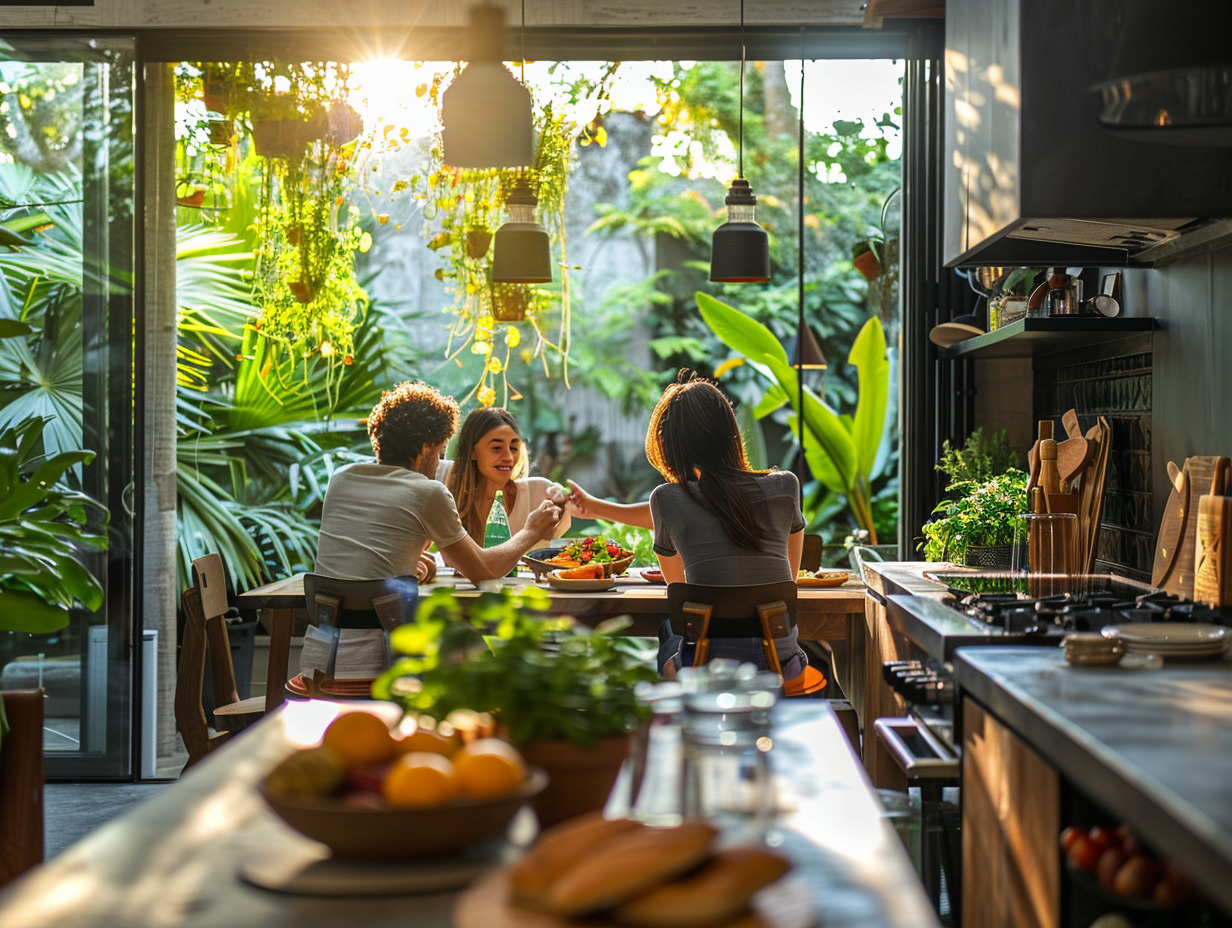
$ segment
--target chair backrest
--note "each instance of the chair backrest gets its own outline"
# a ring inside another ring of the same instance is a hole
[[[413,577],[401,577],[372,580],[345,580],[309,573],[304,576],[305,601],[309,622],[320,627],[383,627],[388,631],[413,619],[418,599],[418,581]]]
[[[820,569],[822,553],[822,539],[820,535],[806,533],[803,537],[803,543],[800,568],[814,572]]]
[[[239,701],[225,616],[229,608],[221,557],[215,553],[194,560],[192,564],[193,586],[182,593],[182,606],[185,617],[174,697],[176,723],[189,755],[187,766],[192,765],[229,738],[230,733],[226,732],[211,736],[202,698],[207,653],[209,657],[211,681],[216,707],[230,705]]]
[[[794,625],[798,590],[794,580],[774,583],[743,586],[716,586],[685,583],[669,583],[667,590],[669,619],[675,634],[683,635],[689,642],[696,643],[693,659],[694,666],[705,664],[709,654],[709,640],[716,638],[744,638],[760,640],[768,668],[782,672],[773,639],[784,637]]]
[[[0,692],[0,696],[10,728],[0,749],[0,887],[44,860],[45,848],[44,799],[44,690]]]

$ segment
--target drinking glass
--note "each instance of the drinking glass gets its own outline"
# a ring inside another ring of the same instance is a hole
[[[758,670],[752,665],[716,660],[683,676],[684,689],[682,803],[685,816],[705,819],[733,834],[752,840],[765,839],[777,807],[773,783],[770,753],[773,747],[771,712],[782,689],[779,675]]]
[[[638,683],[635,692],[636,701],[650,709],[650,717],[638,728],[629,760],[628,817],[651,824],[667,826],[679,824],[682,818],[682,753],[683,685],[677,681],[664,681],[656,683]]]

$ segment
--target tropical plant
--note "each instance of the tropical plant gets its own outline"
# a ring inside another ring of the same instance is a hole
[[[983,481],[961,481],[950,484],[947,490],[957,496],[951,500],[943,500],[933,511],[940,516],[922,526],[923,541],[920,546],[926,560],[964,562],[969,549],[974,546],[999,546],[1015,544],[1018,517],[1027,511],[1026,472],[1013,468]]]
[[[709,295],[698,292],[697,303],[702,316],[715,335],[770,384],[754,412],[760,419],[787,404],[793,410],[787,422],[794,430],[802,413],[804,421],[804,449],[807,463],[815,476],[829,489],[844,496],[858,527],[869,533],[870,544],[878,544],[872,504],[871,476],[876,468],[885,428],[889,386],[889,367],[883,330],[876,316],[868,319],[857,337],[847,360],[858,370],[859,393],[854,416],[842,416],[808,388],[800,389],[799,377],[780,341],[761,323]]]
[[[403,655],[373,686],[373,696],[398,702],[405,710],[442,719],[457,708],[492,712],[513,743],[523,745],[545,740],[562,740],[586,749],[605,736],[624,734],[634,729],[644,713],[634,696],[636,684],[656,680],[658,675],[639,652],[637,641],[619,633],[630,621],[625,617],[604,623],[593,631],[568,619],[546,618],[540,613],[548,607],[547,593],[536,587],[483,594],[466,609],[448,589],[435,590],[419,604],[415,622],[398,627],[390,634],[394,652]]]
[[[106,548],[106,537],[90,529],[90,520],[106,522],[106,508],[85,494],[71,489],[62,481],[68,469],[94,459],[93,451],[65,451],[52,454],[38,453],[47,419],[33,418],[0,432],[0,630],[40,634],[52,633],[68,625],[70,610],[77,605],[94,611],[102,605],[103,590],[82,559],[82,548]]]

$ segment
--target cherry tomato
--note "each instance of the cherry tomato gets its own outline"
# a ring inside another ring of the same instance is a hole
[[[1088,833],[1089,837],[1094,844],[1102,851],[1119,844],[1117,837],[1112,829],[1098,825],[1091,828]]]
[[[1081,833],[1072,846],[1069,852],[1069,859],[1077,868],[1087,873],[1094,873],[1098,864],[1100,853],[1086,833]]]
[[[1127,858],[1135,856],[1141,853],[1141,847],[1140,843],[1128,825],[1121,825],[1116,829],[1115,834],[1119,841],[1122,851]]]
[[[1083,830],[1075,826],[1069,826],[1062,831],[1060,835],[1060,844],[1063,851],[1068,855],[1073,845],[1079,836],[1083,834]]]

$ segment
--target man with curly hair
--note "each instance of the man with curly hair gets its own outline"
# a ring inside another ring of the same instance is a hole
[[[457,403],[427,384],[406,382],[384,393],[368,418],[368,431],[377,462],[346,465],[331,476],[324,500],[315,573],[343,579],[376,579],[413,575],[425,583],[435,575],[435,561],[425,550],[434,541],[446,561],[473,582],[506,576],[541,537],[549,537],[562,511],[548,500],[528,515],[526,525],[507,542],[491,548],[480,547],[463,528],[453,497],[435,478],[437,465],[460,420]]]

